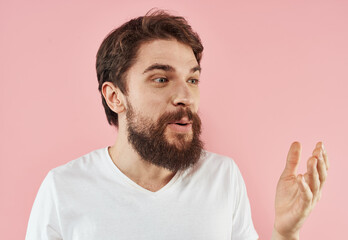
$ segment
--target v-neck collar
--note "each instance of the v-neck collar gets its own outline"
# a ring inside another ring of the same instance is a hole
[[[168,183],[156,192],[153,192],[149,190],[144,188],[136,183],[123,173],[115,164],[111,158],[111,157],[108,150],[109,146],[105,148],[104,149],[104,154],[107,161],[111,167],[112,171],[121,177],[126,183],[130,185],[135,189],[144,193],[148,195],[155,196],[162,194],[167,191],[170,187],[172,187],[179,177],[181,175],[182,171],[177,171],[176,173]]]

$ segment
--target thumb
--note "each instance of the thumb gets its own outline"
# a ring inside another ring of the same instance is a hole
[[[297,169],[299,164],[301,152],[301,146],[299,142],[293,142],[290,147],[287,157],[286,165],[282,175],[284,176],[295,175],[296,175]]]

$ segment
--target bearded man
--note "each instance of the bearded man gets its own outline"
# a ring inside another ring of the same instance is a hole
[[[201,69],[200,65],[203,49],[199,36],[193,31],[184,18],[171,15],[162,11],[156,11],[141,17],[135,18],[112,31],[104,40],[97,54],[97,76],[103,104],[109,124],[118,128],[118,135],[114,145],[93,151],[77,159],[50,171],[43,182],[34,203],[29,222],[26,239],[30,240],[47,239],[82,240],[109,239],[122,240],[137,239],[156,240],[193,239],[230,240],[252,240],[259,239],[252,222],[249,202],[244,181],[233,159],[206,151],[200,138],[201,122],[197,113],[200,99],[199,84]],[[276,198],[276,215],[272,239],[298,239],[300,228],[317,201],[327,174],[328,158],[320,141],[308,161],[308,172],[303,175],[296,173],[299,160],[300,145],[296,142],[291,145],[285,169],[278,183]]]

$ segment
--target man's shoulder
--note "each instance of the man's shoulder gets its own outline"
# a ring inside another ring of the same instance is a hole
[[[217,171],[220,170],[227,170],[231,171],[238,166],[236,164],[234,161],[231,157],[224,155],[204,150],[202,154],[202,156],[196,167],[197,170],[200,169],[203,171],[205,170],[211,172]]]
[[[182,180],[187,182],[187,184],[192,183],[196,183],[202,186],[220,186],[225,189],[230,189],[230,184],[237,181],[234,181],[238,175],[238,168],[234,161],[231,157],[224,155],[204,150],[201,159],[191,168],[187,172],[184,176]]]
[[[52,169],[50,172],[54,175],[63,175],[80,174],[84,172],[88,173],[86,172],[94,171],[100,168],[100,165],[103,160],[105,160],[105,154],[106,148],[100,148],[87,153],[83,155],[64,164]]]
[[[234,160],[231,157],[224,155],[212,152],[205,150],[204,149],[202,156],[202,160],[208,164],[235,164]]]

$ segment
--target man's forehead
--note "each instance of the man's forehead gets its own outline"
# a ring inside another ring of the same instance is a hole
[[[175,70],[178,68],[186,69],[190,72],[193,67],[196,70],[201,70],[191,47],[185,44],[181,43],[176,40],[155,40],[150,42],[142,44],[139,49],[136,62],[137,67],[141,68],[143,72],[150,68],[151,69],[156,69],[156,66],[162,66],[157,69],[163,68],[161,69],[165,70]]]

